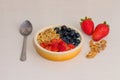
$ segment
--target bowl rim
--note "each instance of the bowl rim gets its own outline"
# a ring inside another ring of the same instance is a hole
[[[56,25],[51,25],[43,28],[37,31],[37,32],[34,37],[34,42],[37,47],[37,48],[41,49],[47,53],[56,54],[63,54],[70,53],[76,50],[81,47],[82,47],[84,39],[83,40],[83,36],[81,32],[76,28],[72,26],[66,25],[68,27],[73,29],[79,33],[81,38],[81,41],[79,45],[73,49],[66,51],[60,52],[56,52],[50,51],[42,47],[38,44],[37,37],[39,33],[47,29],[57,27],[63,26],[60,24]]]

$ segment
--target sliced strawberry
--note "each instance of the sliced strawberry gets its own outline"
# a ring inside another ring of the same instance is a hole
[[[58,43],[52,43],[52,48],[56,48],[57,50],[58,46]]]
[[[72,44],[68,44],[68,47],[70,47],[70,49],[76,48],[74,47],[76,46]]]
[[[67,51],[71,49],[68,45],[66,48],[66,52]]]
[[[56,47],[51,47],[51,51],[58,52],[60,50]]]
[[[59,48],[59,52],[66,51],[67,49],[67,43],[65,42],[61,39],[59,43],[58,50]]]
[[[109,31],[110,30],[108,25],[107,25],[105,21],[104,23],[98,24],[95,29],[94,34],[93,32],[92,38],[94,41],[98,41],[102,39],[103,38],[108,35]]]
[[[44,48],[49,45],[45,42],[42,43],[40,43],[40,47],[41,46]]]
[[[48,50],[56,52],[61,52],[69,50],[74,48],[76,47],[72,44],[68,44],[64,41],[61,39],[54,39],[49,42],[44,42],[40,44],[42,47]]]
[[[60,45],[59,48],[59,52],[62,52],[67,50],[67,47],[62,45]]]
[[[85,19],[81,19],[82,22],[80,23],[81,27],[81,28],[85,34],[86,33],[88,35],[92,35],[92,34],[94,30],[94,23],[91,18],[89,18],[85,17]]]
[[[51,42],[54,43],[58,43],[58,39],[52,39]]]
[[[64,41],[60,38],[56,41],[58,41],[58,43],[62,41]]]
[[[47,46],[47,47],[44,48],[51,51],[51,46]]]

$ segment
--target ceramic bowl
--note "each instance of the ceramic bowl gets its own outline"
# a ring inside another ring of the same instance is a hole
[[[80,37],[81,41],[78,46],[77,46],[73,49],[67,51],[61,52],[56,52],[50,51],[46,49],[45,49],[42,47],[40,45],[37,40],[37,36],[40,35],[38,34],[45,30],[50,28],[59,27],[63,25],[50,25],[52,26],[45,27],[37,32],[35,36],[34,37],[33,43],[36,50],[39,55],[49,60],[58,61],[62,61],[71,59],[78,55],[81,51],[83,43],[83,36],[81,32],[80,33],[79,29],[77,29],[74,27],[66,25],[66,26],[71,28],[72,29],[73,29],[80,34]]]

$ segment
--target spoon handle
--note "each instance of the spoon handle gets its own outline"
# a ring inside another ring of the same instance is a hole
[[[24,36],[23,45],[21,55],[20,59],[21,61],[25,61],[26,59],[26,48],[27,36]]]

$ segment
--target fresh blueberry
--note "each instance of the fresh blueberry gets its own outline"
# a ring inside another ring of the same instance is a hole
[[[74,33],[69,33],[69,36],[73,37],[74,35]]]
[[[72,38],[75,34],[75,31],[73,30],[71,30],[69,34]]]
[[[69,32],[65,31],[62,33],[66,36],[69,34],[67,33]]]
[[[67,43],[69,44],[70,43],[69,40],[65,37],[61,38]]]
[[[66,25],[62,25],[61,28],[61,30],[66,30],[67,29]]]
[[[75,46],[78,46],[78,43],[74,43]]]
[[[75,41],[72,39],[70,39],[69,42],[72,43]]]
[[[56,33],[60,34],[60,31],[56,31]]]
[[[60,38],[63,38],[65,36],[62,34],[60,34]]]
[[[73,39],[74,43],[76,43],[76,39]]]
[[[69,44],[70,42],[71,41],[67,40],[66,43]]]
[[[71,33],[75,33],[75,30],[71,30]]]
[[[70,36],[66,36],[66,37],[69,41],[71,38]]]
[[[78,40],[77,38],[75,42],[79,44],[80,42],[79,38]]]
[[[56,27],[53,29],[57,32],[55,33],[59,33],[60,29],[57,27]]]
[[[59,32],[60,35],[64,33],[63,32],[61,29]]]
[[[71,28],[67,28],[67,31],[70,32],[71,30]]]
[[[59,31],[59,27],[55,27],[54,30]]]
[[[79,33],[75,33],[76,38],[79,38],[80,36],[80,34]]]
[[[77,39],[77,38],[74,34],[72,38],[73,39]]]

